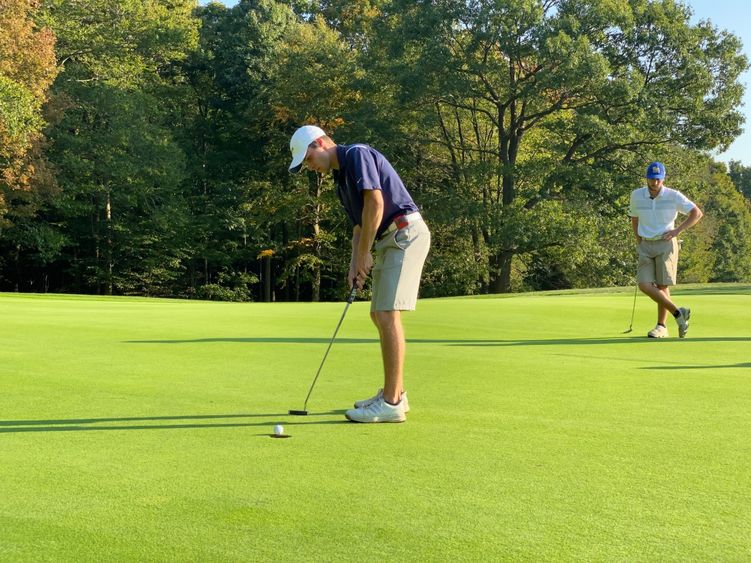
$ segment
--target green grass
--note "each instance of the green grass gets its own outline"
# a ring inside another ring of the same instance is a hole
[[[677,302],[694,310],[689,337],[659,341],[642,337],[654,324],[654,306],[640,295],[632,334],[622,334],[631,319],[632,290],[515,295],[508,297],[423,300],[405,320],[408,341],[407,382],[412,410],[405,425],[356,425],[343,420],[343,410],[381,385],[380,353],[366,303],[356,302],[349,311],[308,406],[310,417],[290,417],[286,410],[300,408],[344,304],[239,304],[70,296],[0,294],[0,561],[143,561],[356,560],[429,561],[488,560],[748,561],[751,557],[751,286],[687,286],[675,292]],[[291,439],[269,439],[274,423],[283,423]]]

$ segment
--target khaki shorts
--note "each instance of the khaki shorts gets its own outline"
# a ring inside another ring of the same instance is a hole
[[[638,262],[637,283],[653,283],[666,286],[675,285],[677,281],[677,268],[679,252],[679,244],[677,239],[659,240],[654,241],[642,239],[638,246]]]
[[[375,262],[372,273],[373,283],[371,305],[371,312],[376,311],[411,310],[415,309],[423,266],[429,251],[431,238],[430,231],[423,220],[419,219],[402,228],[386,234],[375,243]]]

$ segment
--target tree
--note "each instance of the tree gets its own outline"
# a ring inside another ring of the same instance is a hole
[[[564,245],[566,226],[580,218],[575,191],[587,197],[597,211],[612,214],[621,188],[652,152],[674,144],[703,149],[727,146],[738,133],[742,119],[737,110],[742,90],[737,78],[748,65],[737,38],[706,23],[690,26],[688,9],[670,0],[599,3],[565,0],[407,2],[395,1],[378,34],[391,47],[392,73],[400,79],[401,102],[431,112],[432,122],[418,142],[443,148],[434,153],[450,170],[448,180],[479,209],[473,237],[489,249],[490,291],[510,291],[514,257]]]
[[[711,253],[714,259],[710,281],[725,282],[751,281],[751,204],[739,191],[725,172],[725,166],[721,165],[712,167],[706,198],[705,213],[715,218],[716,230],[711,249]]]
[[[321,17],[315,17],[311,23],[302,23],[291,27],[285,38],[285,48],[279,51],[270,101],[276,118],[291,130],[303,124],[316,124],[332,135],[336,135],[338,129],[347,124],[347,115],[359,102],[362,96],[356,84],[363,71],[358,67],[356,55],[342,39],[341,35],[328,27]],[[306,272],[312,287],[312,300],[320,300],[321,277],[324,258],[331,255],[332,244],[336,238],[335,234],[324,227],[332,218],[333,198],[333,191],[324,192],[324,186],[330,186],[330,181],[310,172],[302,178],[308,184],[305,192],[297,192],[299,232],[297,239],[289,242],[293,256],[287,272]]]
[[[741,162],[737,161],[730,161],[729,166],[729,175],[733,183],[738,191],[743,194],[746,199],[751,199],[751,167],[743,166]]]
[[[0,235],[3,227],[3,217],[7,211],[8,199],[17,196],[11,192],[18,190],[28,190],[47,179],[39,177],[38,170],[44,170],[38,152],[43,124],[41,109],[46,99],[48,89],[57,74],[54,53],[54,36],[48,28],[35,24],[34,17],[37,11],[37,2],[30,0],[4,0],[0,6]]]
[[[183,70],[192,90],[185,98],[186,115],[181,141],[189,158],[191,179],[187,191],[192,215],[191,228],[193,235],[190,284],[219,284],[218,277],[229,280],[233,271],[246,272],[262,251],[272,250],[275,255],[284,246],[273,233],[284,229],[278,225],[278,211],[285,208],[288,195],[286,179],[279,180],[279,170],[285,170],[280,156],[285,142],[275,126],[269,100],[277,50],[287,29],[296,18],[288,8],[271,0],[250,1],[244,0],[229,10],[218,4],[211,4],[196,12],[202,23],[199,46],[183,64]]]
[[[57,54],[62,71],[54,85],[51,106],[59,114],[48,133],[54,144],[48,153],[59,174],[58,180],[63,192],[48,212],[50,224],[64,232],[69,242],[60,250],[61,265],[73,279],[64,286],[79,291],[160,294],[171,293],[170,283],[182,273],[186,239],[184,235],[185,211],[179,188],[185,176],[185,158],[169,130],[170,106],[162,102],[180,88],[174,70],[176,62],[184,58],[195,42],[197,29],[191,1],[166,2],[157,0],[79,1],[47,0],[41,19],[58,34]]]

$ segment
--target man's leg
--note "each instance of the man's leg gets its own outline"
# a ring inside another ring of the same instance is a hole
[[[668,314],[669,313],[673,314],[673,310],[670,310],[658,301],[657,309],[658,307],[658,323],[666,327],[666,322]],[[659,284],[655,287],[664,294],[668,301],[672,302],[670,299],[670,291],[669,286]]]
[[[384,372],[384,389],[383,394],[385,401],[391,404],[397,404],[400,400],[403,384],[403,370],[406,344],[399,310],[393,311],[377,311],[373,313],[379,332]]]
[[[668,312],[674,315],[678,308],[676,306],[670,299],[669,289],[665,286],[658,286],[652,283],[639,282],[639,288],[640,290],[658,304],[658,320],[661,318],[660,315],[662,313],[661,308],[664,309],[665,314]],[[667,290],[666,293],[661,287]],[[666,315],[663,320],[667,319]]]

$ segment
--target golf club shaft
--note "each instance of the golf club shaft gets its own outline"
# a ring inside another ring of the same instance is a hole
[[[346,305],[325,353],[305,400],[303,411],[307,411],[307,403],[311,395],[326,359],[335,339],[339,329],[345,317],[349,307],[356,297],[357,287],[354,283],[353,286],[348,297]]]
[[[633,323],[634,319],[636,302],[638,287],[638,280],[635,284],[634,295],[632,310],[632,315],[630,324],[629,329],[625,332],[631,332],[632,330]]]

